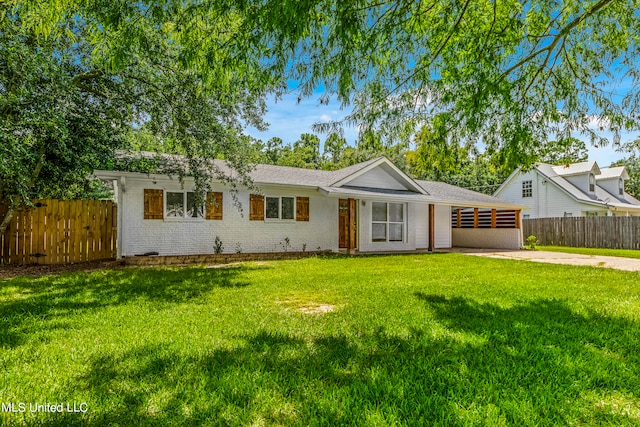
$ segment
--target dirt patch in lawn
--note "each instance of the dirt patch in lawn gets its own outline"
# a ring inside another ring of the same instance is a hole
[[[306,314],[320,315],[335,311],[338,307],[334,304],[323,302],[317,302],[317,299],[308,298],[296,296],[292,296],[284,299],[278,299],[277,303],[284,305],[289,310],[294,310],[301,313]]]
[[[308,304],[297,308],[298,311],[305,314],[323,314],[334,311],[337,307],[335,305],[327,304],[312,303],[308,303]]]

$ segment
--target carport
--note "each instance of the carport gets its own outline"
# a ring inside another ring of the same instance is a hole
[[[494,197],[448,184],[434,181],[417,181],[431,196],[437,199],[446,200],[451,209],[451,247],[498,249],[520,249],[524,243],[521,224],[521,211],[527,207]]]

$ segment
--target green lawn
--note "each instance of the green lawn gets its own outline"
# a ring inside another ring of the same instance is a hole
[[[125,426],[230,425],[640,425],[640,273],[483,258],[450,253],[396,256],[344,257],[253,263],[227,268],[127,269],[31,278],[0,279],[0,402],[87,404],[87,413],[29,413],[1,413],[0,425],[116,425]]]
[[[623,257],[640,259],[640,250],[613,249],[597,248],[578,248],[574,247],[552,246],[537,246],[537,249],[547,251],[591,255],[599,255],[606,256]]]

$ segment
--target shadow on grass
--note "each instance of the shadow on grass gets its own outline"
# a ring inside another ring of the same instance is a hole
[[[364,332],[308,337],[265,329],[241,338],[242,344],[230,349],[213,348],[200,354],[185,354],[172,349],[171,344],[137,347],[125,354],[95,357],[87,373],[73,387],[92,393],[94,410],[82,418],[50,418],[53,424],[118,425],[248,425],[254,423],[285,425],[376,425],[400,423],[410,425],[636,425],[640,420],[640,360],[638,355],[640,328],[639,324],[594,313],[579,315],[562,301],[541,300],[508,308],[463,299],[416,293],[445,333],[433,333],[432,324],[417,326],[401,336],[387,333],[383,323]]]
[[[55,328],[56,317],[64,319],[68,314],[124,304],[139,300],[147,300],[165,304],[181,303],[199,298],[216,289],[225,288],[241,288],[251,285],[242,274],[250,270],[269,268],[265,266],[237,266],[221,268],[157,268],[127,269],[100,271],[89,273],[75,273],[37,278],[20,277],[5,281],[0,283],[0,297],[5,293],[4,301],[0,300],[0,346],[15,346],[20,344],[23,337],[32,332],[27,324],[37,323],[37,328]]]

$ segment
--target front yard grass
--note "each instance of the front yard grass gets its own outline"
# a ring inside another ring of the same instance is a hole
[[[243,264],[225,268],[143,268],[0,280],[0,402],[27,405],[25,412],[0,412],[0,425],[134,425],[138,426],[225,425],[640,425],[640,273],[447,254],[320,258]],[[30,413],[29,404],[86,403],[86,413]]]
[[[589,255],[610,256],[640,259],[640,250],[618,249],[596,248],[579,248],[575,247],[553,246],[537,246],[537,249],[547,251],[569,253]]]

